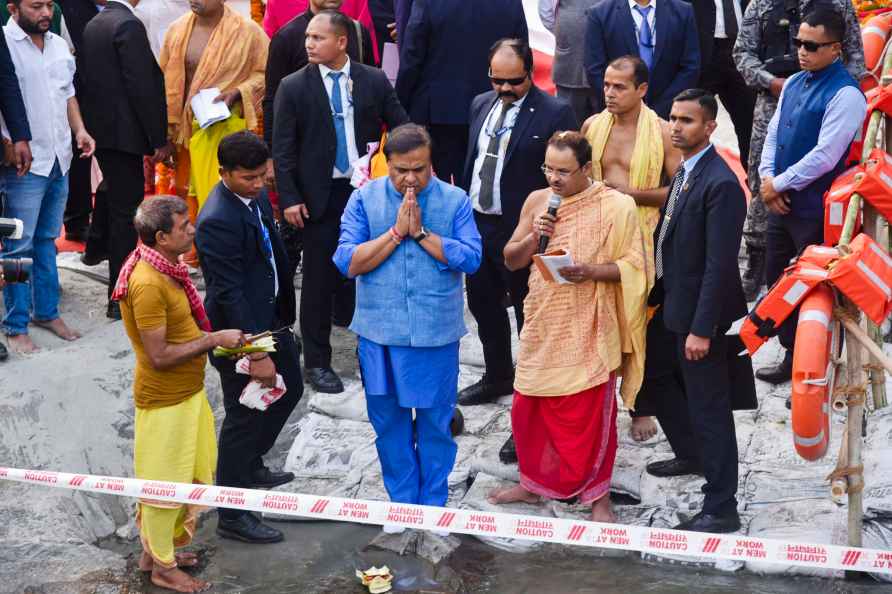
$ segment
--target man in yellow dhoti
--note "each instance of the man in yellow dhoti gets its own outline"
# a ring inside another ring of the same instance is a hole
[[[504,250],[506,267],[513,270],[530,265],[542,235],[550,237],[549,250],[566,250],[575,264],[558,269],[570,285],[547,280],[538,264],[531,269],[528,295],[524,303],[526,319],[521,335],[515,378],[512,417],[521,484],[490,493],[490,502],[537,501],[540,496],[556,499],[578,498],[582,504],[591,504],[594,521],[614,521],[608,494],[617,445],[615,377],[623,375],[622,395],[627,401],[637,393],[643,373],[643,352],[637,352],[628,321],[644,317],[644,302],[639,299],[647,285],[642,237],[634,200],[602,183],[591,181],[591,147],[578,132],[557,132],[549,141],[543,168],[551,189],[533,191],[524,204],[518,226]],[[545,211],[551,193],[563,197],[557,219]]]
[[[244,335],[238,330],[211,332],[201,299],[179,257],[191,247],[195,233],[186,204],[178,198],[162,196],[144,202],[137,211],[134,224],[142,242],[123,266],[111,299],[120,301],[123,320],[136,356],[134,383],[135,417],[134,444],[135,477],[155,481],[213,484],[217,457],[214,419],[204,388],[206,352],[218,346],[233,348],[244,344]],[[197,556],[189,553],[175,554],[175,548],[191,542],[199,509],[195,506],[141,499],[136,514],[144,550],[138,564],[142,571],[151,571],[151,581],[161,587],[182,592],[200,592],[211,586],[177,568],[197,565]]]
[[[176,150],[174,157],[176,165],[176,192],[189,202],[192,222],[210,191],[219,180],[219,164],[216,157],[218,145],[223,138],[234,131],[257,128],[265,84],[265,71],[269,41],[261,27],[224,4],[224,0],[190,0],[191,11],[174,22],[166,32],[159,60],[164,75],[168,114],[168,135]],[[233,113],[228,119],[202,129],[195,120],[190,102],[200,90],[217,87],[221,93],[217,100],[225,102]],[[194,265],[194,251],[186,258]]]
[[[669,125],[643,102],[648,88],[648,68],[639,57],[627,56],[614,60],[605,71],[604,86],[606,110],[589,118],[583,125],[582,132],[592,146],[592,178],[631,196],[638,205],[638,214],[644,243],[647,289],[638,299],[645,300],[654,283],[653,233],[659,219],[659,210],[668,196],[669,183],[681,161],[681,153],[671,145],[669,134]],[[653,417],[658,410],[651,396],[658,397],[651,388],[653,383],[648,381],[651,369],[646,367],[644,386],[637,396],[633,395],[625,402],[632,414],[631,437],[637,441],[644,441],[655,435],[657,430]],[[643,318],[629,321],[634,340],[641,352],[645,352],[646,334],[655,330]]]

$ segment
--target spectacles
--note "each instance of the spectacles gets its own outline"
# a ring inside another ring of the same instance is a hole
[[[527,79],[529,75],[527,72],[524,76],[516,78],[499,78],[493,77],[490,68],[488,75],[492,83],[497,86],[501,86],[507,83],[512,86],[518,86],[524,83]]]
[[[796,49],[803,48],[810,53],[815,53],[822,47],[829,46],[839,42],[835,41],[827,42],[816,42],[804,40],[797,38],[793,38],[792,43]]]
[[[540,165],[540,169],[546,177],[553,175],[560,179],[566,179],[582,169],[582,166],[572,171],[556,170],[544,164]]]

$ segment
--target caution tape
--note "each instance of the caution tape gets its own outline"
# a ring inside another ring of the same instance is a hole
[[[446,531],[477,536],[505,538],[641,552],[657,555],[676,555],[710,559],[725,559],[745,562],[752,561],[839,570],[892,574],[892,551],[831,545],[802,543],[729,534],[714,534],[577,520],[334,497],[192,484],[0,467],[0,479],[57,488],[211,507],[220,507],[306,518],[369,524],[392,524],[415,529]]]

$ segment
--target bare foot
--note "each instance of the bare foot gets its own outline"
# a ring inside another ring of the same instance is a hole
[[[609,493],[592,503],[592,521],[607,523],[616,523],[616,518],[612,511],[609,494]]]
[[[538,503],[542,500],[539,496],[527,490],[520,485],[496,489],[488,494],[487,499],[491,504],[503,504],[519,502],[534,504]]]
[[[649,417],[633,417],[630,432],[632,439],[637,442],[642,442],[651,438],[657,434],[658,429],[653,417],[647,416]]]
[[[154,561],[150,554],[143,550],[139,559],[138,564],[139,570],[145,572],[152,571],[154,565]]]
[[[176,553],[175,556],[178,567],[192,567],[197,566],[199,561],[197,554],[190,552],[184,552],[182,553]],[[145,551],[143,551],[138,562],[139,569],[144,572],[152,571],[154,567],[154,561],[150,554]]]
[[[52,320],[32,320],[33,324],[50,331],[63,340],[72,341],[76,340],[81,337],[80,333],[68,327],[62,318],[60,317]]]
[[[208,582],[194,578],[177,568],[164,569],[156,566],[152,572],[151,579],[152,583],[159,587],[172,590],[177,592],[192,593],[205,591],[212,585]]]
[[[32,341],[28,334],[20,334],[16,335],[9,335],[7,338],[10,349],[17,353],[24,354],[31,354],[40,350]]]

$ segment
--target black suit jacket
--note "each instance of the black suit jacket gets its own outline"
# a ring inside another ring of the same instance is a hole
[[[265,92],[263,106],[264,139],[271,148],[272,145],[275,95],[283,78],[299,70],[308,64],[308,59],[305,46],[305,35],[308,24],[315,15],[312,11],[308,10],[295,17],[278,30],[270,41],[267,60]],[[370,33],[361,23],[362,39],[361,45],[363,58],[362,63],[374,66],[374,52]],[[355,27],[351,27],[348,32],[347,52],[352,62],[359,62],[360,44]]]
[[[293,279],[285,250],[274,221],[272,209],[265,191],[256,199],[271,240],[276,266],[273,271],[265,252],[262,229],[254,212],[220,181],[211,192],[199,215],[196,227],[196,244],[200,257],[200,263],[207,287],[205,305],[213,329],[239,328],[248,334],[277,329],[274,325],[290,325],[294,323],[296,305]],[[276,298],[274,274],[278,276],[279,292]]]
[[[317,64],[311,64],[283,79],[275,99],[275,128],[273,132],[273,152],[280,207],[284,209],[299,204],[306,204],[312,219],[320,219],[325,212],[332,183],[332,172],[336,156],[337,142],[330,102]],[[360,156],[366,153],[366,144],[380,140],[383,124],[392,129],[409,121],[383,71],[351,61],[350,74],[353,90],[354,130],[357,150]]]
[[[746,208],[745,196],[735,175],[714,148],[710,147],[696,164],[683,187],[668,225],[663,245],[664,274],[662,280],[664,323],[670,331],[680,334],[692,333],[703,338],[725,332],[732,323],[747,313],[737,260]],[[655,241],[666,218],[662,217],[655,233]]]
[[[488,76],[488,56],[491,46],[501,38],[520,38],[528,41],[528,31],[522,0],[414,0],[406,27],[400,42],[400,64],[396,87],[399,98],[409,113],[413,122],[424,125],[435,124],[468,125],[469,121],[469,108],[473,97],[492,88]]]
[[[522,105],[508,143],[500,181],[500,192],[502,212],[502,232],[512,233],[517,226],[521,209],[530,193],[548,185],[539,167],[543,164],[547,141],[556,131],[576,130],[580,127],[573,110],[565,101],[551,96],[532,86]],[[468,153],[466,157],[461,185],[467,192],[470,188],[475,161],[478,157],[478,139],[490,110],[498,99],[495,90],[477,96],[472,103],[470,112],[471,118]]]
[[[27,114],[15,69],[8,47],[5,35],[0,33],[0,70],[0,111],[6,123],[13,141],[31,140],[31,134]]]
[[[75,49],[75,57],[77,68],[75,73],[74,82],[77,96],[81,97],[83,93],[83,83],[82,78],[83,62],[82,58],[83,46],[83,39],[85,28],[88,22],[99,13],[97,6],[93,0],[58,0],[73,45]]]
[[[108,149],[145,156],[167,143],[167,110],[163,76],[149,44],[145,27],[128,7],[119,2],[109,2],[104,10],[89,21],[84,29],[81,60],[77,67],[82,68],[83,99],[80,105],[87,128],[95,140],[98,149]]]
[[[716,23],[716,6],[714,0],[690,0],[694,11],[695,20],[697,24],[701,60],[700,65],[701,75],[711,64]],[[745,13],[749,0],[739,0],[741,5],[741,16]],[[733,45],[736,40],[736,35],[730,38],[730,43]]]

